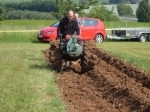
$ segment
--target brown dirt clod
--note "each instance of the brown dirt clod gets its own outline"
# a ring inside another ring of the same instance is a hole
[[[150,74],[145,71],[138,68],[128,63],[123,61],[117,57],[113,56],[114,55],[109,54],[101,49],[96,48],[95,43],[91,41],[86,41],[89,51],[89,55],[90,65],[92,65],[92,69],[82,74],[74,71],[80,71],[80,65],[73,65],[75,70],[69,69],[63,72],[63,74],[55,73],[55,77],[61,93],[62,98],[66,105],[68,111],[73,112],[150,112]],[[45,50],[44,55],[51,69],[58,71],[61,64],[62,58],[60,50],[58,49],[58,45],[59,41],[50,41],[51,46],[50,49]]]

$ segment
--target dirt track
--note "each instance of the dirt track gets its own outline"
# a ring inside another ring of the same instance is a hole
[[[63,74],[56,73],[55,75],[56,81],[58,85],[61,92],[62,99],[63,99],[69,112],[150,112],[150,74],[130,64],[123,61],[116,57],[111,55],[100,49],[95,48],[91,48],[90,51],[92,55],[96,57],[97,58],[93,58],[95,62],[95,65],[92,70],[89,71],[83,74],[78,73],[72,70],[68,70],[63,72]],[[54,48],[50,48],[50,49],[44,51],[45,56],[51,68],[55,69],[53,70],[59,70],[56,68],[60,67],[60,61],[55,60],[51,56],[52,52],[51,52]],[[57,48],[56,53],[54,51],[53,53],[57,55],[60,53],[59,52]],[[76,71],[78,71],[79,67],[75,67]],[[59,55],[59,59],[61,59],[60,55]],[[51,57],[51,62],[50,60]]]

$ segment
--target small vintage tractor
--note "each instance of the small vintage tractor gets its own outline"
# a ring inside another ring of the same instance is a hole
[[[60,38],[59,49],[60,49],[63,56],[62,64],[61,68],[61,72],[60,70],[61,74],[64,69],[69,67],[70,68],[74,62],[80,64],[81,68],[81,72],[83,73],[91,69],[92,69],[92,67],[90,63],[90,55],[89,50],[86,44],[86,42],[83,42],[82,46],[78,40],[78,36],[76,35],[72,35],[70,39],[68,41],[64,41],[62,38],[62,34],[60,34],[59,37]]]

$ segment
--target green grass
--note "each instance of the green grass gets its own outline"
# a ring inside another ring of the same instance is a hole
[[[41,52],[41,50],[47,49],[49,46],[49,44],[45,44],[23,43],[1,43],[0,46],[0,63],[1,61],[0,68],[0,112],[53,112],[64,112],[66,111],[63,104],[60,99],[59,97],[59,93],[58,88],[55,83],[55,80],[53,76],[53,72],[49,70]]]
[[[105,41],[101,44],[97,44],[97,47],[101,48],[110,53],[134,65],[138,66],[138,67],[147,71],[150,73],[150,51],[149,53],[150,47],[150,42],[144,42],[144,43],[133,41],[129,41],[113,40],[107,40]]]
[[[47,26],[49,26],[58,21],[56,20],[3,20],[5,21],[0,21],[0,30],[38,30]]]
[[[8,33],[10,32],[6,32],[4,33],[0,33],[0,43],[5,43],[3,42],[8,43],[38,43],[37,36],[37,32],[28,32],[30,33],[24,32],[18,32],[20,33],[16,32],[12,32]]]
[[[148,23],[141,22],[131,21],[105,21],[103,22],[106,28],[116,28],[120,27],[123,28],[121,27],[126,28],[126,24],[127,22],[127,27],[137,28],[140,27],[149,27],[150,29],[150,22]]]
[[[0,30],[40,30],[40,29],[45,27],[48,26],[49,26],[58,21],[59,20],[3,20],[5,21],[0,21]],[[126,27],[126,21],[112,21],[114,22],[107,21],[102,22],[104,23],[106,28],[110,28],[114,27],[117,28],[118,26],[121,27]],[[128,21],[127,23],[128,27],[134,27],[132,28],[139,27],[149,27],[150,29],[150,23],[138,22],[132,21]]]

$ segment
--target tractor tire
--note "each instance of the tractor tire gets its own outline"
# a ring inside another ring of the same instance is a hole
[[[83,50],[83,55],[81,59],[81,72],[84,73],[90,70],[89,65],[89,60],[90,62],[89,57],[89,50],[86,44],[87,43],[84,43]]]
[[[140,43],[141,42],[145,42],[147,39],[145,35],[143,34],[141,34],[139,38]]]

